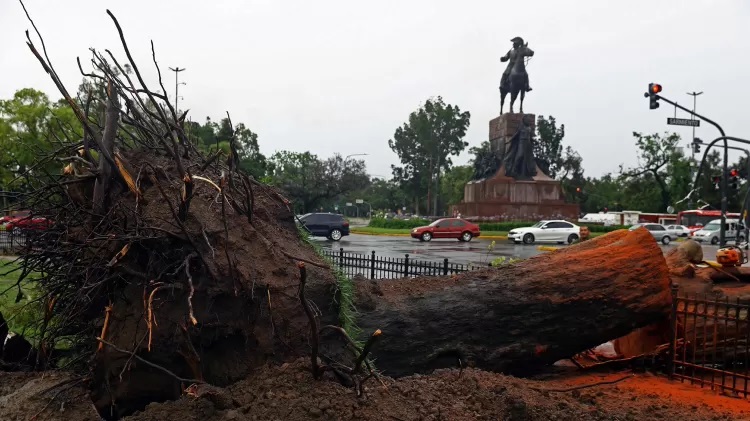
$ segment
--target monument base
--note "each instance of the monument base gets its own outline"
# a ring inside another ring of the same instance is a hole
[[[534,221],[542,219],[577,219],[579,215],[579,204],[564,203],[560,182],[549,178],[526,181],[522,181],[503,176],[504,168],[501,167],[497,175],[489,179],[471,181],[465,185],[464,201],[455,206],[455,210],[464,217],[479,217],[503,220],[525,220]]]
[[[507,177],[505,167],[501,165],[492,177],[469,181],[464,188],[464,198],[462,202],[454,206],[454,213],[460,213],[462,217],[477,217],[504,220],[523,220],[534,221],[542,219],[577,219],[579,215],[579,204],[565,203],[561,182],[550,178],[537,166],[535,175],[524,179]],[[504,114],[490,121],[489,134],[491,148],[503,156],[511,139],[517,131],[524,115],[518,114]]]

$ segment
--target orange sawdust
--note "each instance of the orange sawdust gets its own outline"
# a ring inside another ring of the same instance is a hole
[[[719,413],[731,413],[734,421],[750,420],[750,400],[742,398],[731,397],[709,389],[676,380],[670,380],[663,376],[657,376],[649,373],[635,375],[613,385],[604,385],[581,389],[579,394],[591,394],[598,397],[597,402],[603,406],[616,406],[610,400],[618,400],[617,407],[621,404],[622,400],[630,400],[633,406],[639,407],[653,405],[659,406],[663,402],[687,406],[696,410],[710,410]],[[548,382],[549,387],[569,388],[617,380],[622,378],[626,373],[591,373],[554,381]]]

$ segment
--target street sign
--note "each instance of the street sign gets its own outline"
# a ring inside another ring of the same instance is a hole
[[[346,205],[347,206],[352,206],[352,203],[351,202],[347,202]]]
[[[364,203],[363,199],[356,199],[356,203],[358,204],[362,204]]]
[[[700,120],[694,119],[671,118],[667,118],[667,124],[670,125],[675,125],[686,126],[699,127],[700,125]]]

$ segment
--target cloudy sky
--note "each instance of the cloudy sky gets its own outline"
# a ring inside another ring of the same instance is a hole
[[[581,152],[586,174],[594,177],[617,169],[618,164],[637,164],[631,132],[679,131],[688,143],[691,129],[665,125],[674,110],[666,104],[651,112],[643,95],[650,80],[663,84],[665,96],[686,105],[693,105],[688,91],[705,91],[698,99],[698,110],[722,123],[728,134],[749,137],[748,120],[750,53],[750,3],[746,0],[677,0],[641,1],[567,0],[480,1],[414,0],[365,2],[334,0],[177,1],[155,0],[26,0],[26,5],[45,38],[50,58],[70,90],[82,80],[75,63],[76,55],[87,59],[89,47],[112,50],[119,58],[124,56],[114,25],[105,12],[109,8],[118,17],[140,68],[153,79],[149,40],[154,40],[161,68],[182,66],[181,104],[191,109],[192,120],[220,119],[226,111],[258,133],[263,154],[283,149],[312,151],[322,157],[363,153],[371,175],[390,176],[390,165],[399,159],[386,145],[394,130],[427,98],[438,95],[473,115],[466,140],[476,146],[488,137],[488,121],[499,113],[498,82],[504,66],[499,61],[515,36],[522,36],[537,53],[528,66],[533,90],[526,99],[525,112],[553,116],[566,126],[565,142]],[[6,98],[22,87],[36,87],[58,99],[56,89],[24,43],[24,30],[31,28],[16,0],[0,0],[0,98]],[[706,140],[719,135],[704,123],[696,134]],[[466,152],[454,162],[465,163],[470,158]]]

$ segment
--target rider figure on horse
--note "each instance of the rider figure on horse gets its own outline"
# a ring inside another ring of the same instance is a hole
[[[530,57],[534,55],[534,51],[528,48],[528,43],[524,43],[524,40],[520,37],[516,37],[511,40],[513,43],[513,49],[508,51],[505,56],[501,57],[499,61],[504,62],[509,61],[509,62],[501,78],[501,86],[508,86],[509,82],[509,77],[512,69],[517,60],[524,60],[525,57]],[[532,90],[529,84],[528,75],[527,73],[525,91],[528,92]]]

